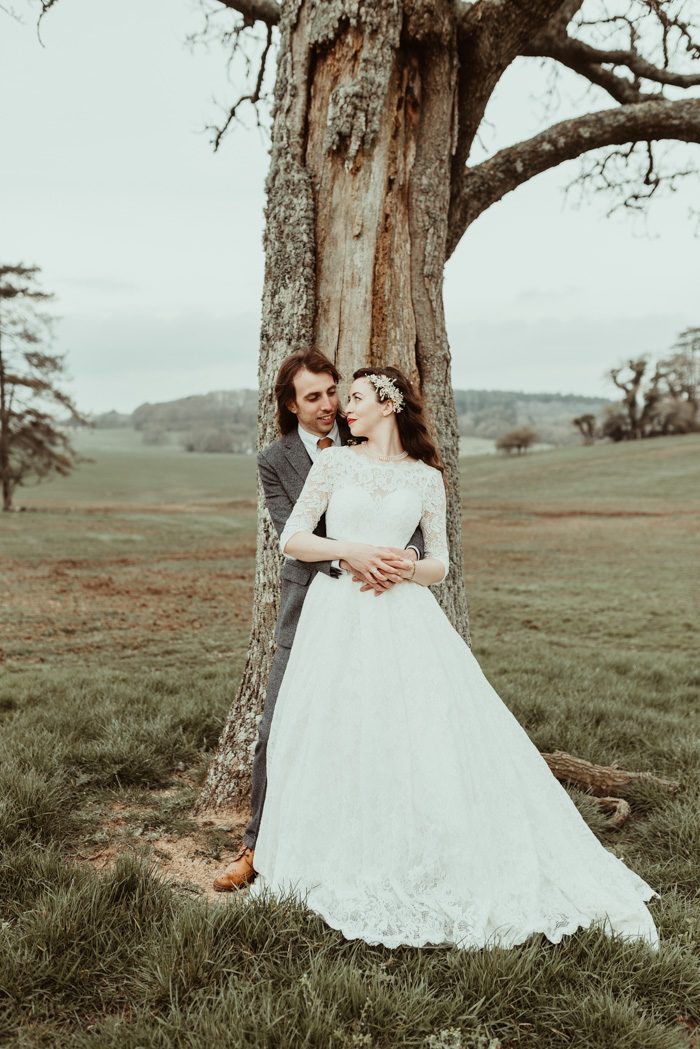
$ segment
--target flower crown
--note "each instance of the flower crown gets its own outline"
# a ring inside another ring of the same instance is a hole
[[[404,402],[404,398],[397,386],[389,377],[382,375],[378,375],[373,373],[365,376],[374,386],[378,393],[380,401],[388,400],[392,402],[395,415],[403,409]]]

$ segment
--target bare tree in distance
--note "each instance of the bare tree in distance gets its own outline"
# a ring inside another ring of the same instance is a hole
[[[15,489],[33,480],[37,482],[52,474],[67,475],[82,458],[78,456],[55,413],[59,409],[62,415],[82,425],[89,425],[89,420],[80,414],[72,400],[57,384],[65,377],[65,355],[47,352],[51,339],[52,318],[41,308],[54,299],[53,294],[43,291],[38,284],[39,267],[20,265],[0,265],[0,481],[2,485],[3,511],[12,511]]]
[[[643,379],[648,365],[648,357],[644,356],[634,360],[630,359],[625,365],[611,369],[610,374],[612,381],[622,392],[622,416],[626,418],[626,431],[632,439],[642,438],[645,421],[642,417],[643,411],[648,416],[650,408],[657,398],[658,379],[653,383],[646,402],[642,408],[639,397]]]
[[[689,327],[681,332],[674,344],[673,349],[689,355],[693,359],[697,384],[700,384],[700,327]]]
[[[220,39],[230,62],[240,57],[249,70],[248,84],[229,105],[213,136],[215,148],[246,108],[261,120],[261,105],[271,98],[271,157],[267,183],[264,280],[259,361],[259,446],[275,438],[273,382],[281,360],[290,350],[314,345],[328,355],[346,377],[363,364],[395,363],[420,385],[446,468],[451,573],[435,593],[456,629],[469,639],[462,547],[458,473],[458,428],[451,382],[451,362],[442,299],[443,267],[470,226],[490,207],[538,174],[575,158],[588,158],[581,185],[605,190],[614,206],[638,209],[689,172],[683,163],[674,167],[658,144],[661,140],[700,142],[700,100],[690,94],[700,83],[696,60],[700,33],[680,0],[622,0],[609,8],[600,0],[340,0],[203,0],[205,40]],[[253,623],[245,670],[199,803],[201,808],[244,802],[248,796],[251,757],[272,654],[280,559],[276,538],[260,500]],[[474,159],[489,102],[508,67],[523,57],[536,58],[556,69],[572,71],[591,91],[591,111],[559,122],[480,161]],[[267,74],[274,53],[277,74],[270,97]],[[43,16],[58,0],[37,0]]]
[[[572,424],[580,431],[584,445],[591,445],[595,442],[596,430],[596,416],[592,413],[586,413],[572,419]]]
[[[700,429],[700,417],[698,413],[699,383],[698,361],[690,350],[682,350],[656,362],[652,371],[649,356],[643,356],[611,370],[610,375],[616,386],[624,393],[620,404],[606,406],[599,434],[613,441],[633,440],[694,432]]]
[[[519,454],[526,452],[537,441],[538,437],[537,433],[531,428],[527,426],[522,426],[508,432],[497,438],[495,446],[498,451],[502,451],[508,454],[515,451]]]
[[[700,327],[690,327],[681,332],[672,348],[675,351],[669,359],[669,373],[672,377],[667,380],[672,393],[675,397],[680,398],[685,397],[698,411],[698,399],[700,395]]]
[[[582,434],[584,444],[593,444],[596,438],[606,438],[615,442],[697,432],[700,428],[700,328],[688,328],[679,335],[669,356],[660,359],[652,366],[648,353],[609,370],[610,378],[623,395],[619,403],[606,405],[600,423],[592,412],[573,419],[572,423]]]

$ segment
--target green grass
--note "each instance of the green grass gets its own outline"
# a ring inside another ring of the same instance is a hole
[[[123,431],[86,436],[84,450],[99,462],[20,497],[36,511],[0,517],[5,591],[0,613],[0,1043],[24,1048],[136,1049],[140,1047],[414,1047],[424,1049],[679,1049],[697,1044],[700,1015],[700,744],[698,730],[697,599],[691,567],[697,564],[700,502],[700,438],[688,437],[620,446],[560,449],[515,459],[486,456],[462,461],[465,554],[475,653],[494,685],[541,749],[566,749],[588,759],[652,771],[682,781],[676,796],[648,786],[634,794],[632,817],[620,833],[608,832],[589,797],[573,795],[596,834],[662,893],[652,906],[663,940],[659,954],[588,931],[556,946],[537,940],[510,951],[388,950],[344,939],[298,906],[229,898],[211,906],[183,882],[164,883],[153,850],[160,833],[191,834],[190,809],[244,664],[254,563],[254,464],[249,458],[186,455],[175,447],[147,448]],[[122,823],[118,861],[101,872],[89,861],[114,845],[114,813]],[[231,840],[213,826],[202,836],[202,849],[223,858]]]
[[[570,446],[518,457],[496,456],[479,456],[462,462],[462,493],[468,501],[477,504],[484,500],[490,505],[527,507],[536,514],[567,507],[581,514],[610,511],[622,514],[670,511],[675,514],[696,513],[700,510],[700,490],[698,486],[700,435],[685,436],[616,444],[599,444],[586,448]]]
[[[186,453],[175,443],[159,446],[143,445],[140,433],[127,429],[78,431],[72,439],[77,451],[94,462],[83,464],[67,478],[61,478],[18,489],[14,503],[31,509],[70,508],[86,504],[93,507],[141,504],[150,505],[177,504],[181,509],[219,500],[227,510],[233,500],[255,498],[255,456]]]

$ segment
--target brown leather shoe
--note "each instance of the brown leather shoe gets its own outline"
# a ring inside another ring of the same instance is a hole
[[[219,892],[230,891],[240,888],[252,881],[257,876],[253,866],[254,850],[244,845],[233,861],[213,883],[214,890]]]

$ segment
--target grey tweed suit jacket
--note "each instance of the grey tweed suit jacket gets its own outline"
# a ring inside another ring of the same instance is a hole
[[[296,429],[289,434],[282,436],[258,454],[257,460],[267,508],[278,535],[280,535],[301,492],[312,463]],[[313,563],[287,560],[282,569],[280,604],[274,637],[280,647],[291,647],[304,600],[310,583],[318,571],[332,576],[331,561],[322,561]],[[422,532],[418,526],[408,545],[416,547],[421,558],[424,552]],[[339,417],[338,422],[342,444],[346,443],[349,436],[347,424]],[[314,534],[326,537],[325,514],[314,529]]]

